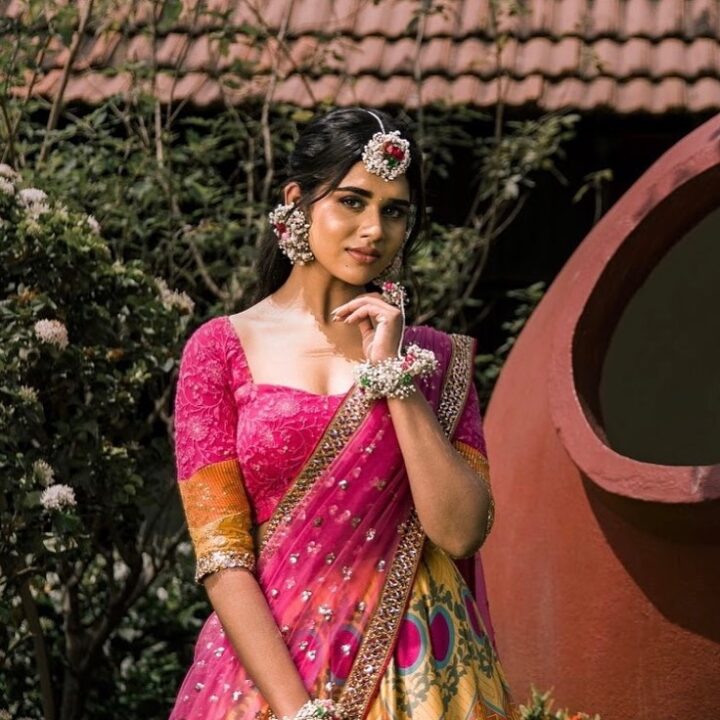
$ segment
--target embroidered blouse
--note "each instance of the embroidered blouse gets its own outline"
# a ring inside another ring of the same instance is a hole
[[[198,582],[210,573],[226,568],[239,567],[254,571],[256,556],[251,528],[266,521],[312,452],[345,395],[320,395],[287,386],[254,383],[239,339],[228,316],[213,318],[197,329],[187,342],[182,356],[175,403],[175,439],[178,483],[185,513],[196,556],[196,578]],[[453,443],[463,457],[487,479],[487,470],[477,394],[473,386],[466,402]],[[430,347],[437,342],[450,342],[449,336],[429,328],[408,328],[415,342]]]

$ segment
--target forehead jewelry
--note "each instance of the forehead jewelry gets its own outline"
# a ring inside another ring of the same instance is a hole
[[[368,110],[366,111],[375,118],[380,126],[380,132],[375,133],[363,148],[362,161],[367,171],[377,175],[386,181],[391,181],[406,171],[410,163],[410,146],[408,141],[400,136],[400,131],[385,132],[384,126],[379,116]]]

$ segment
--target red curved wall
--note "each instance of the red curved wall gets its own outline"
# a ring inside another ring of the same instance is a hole
[[[566,265],[525,327],[499,378],[486,418],[486,435],[497,508],[496,525],[482,553],[499,652],[516,699],[525,702],[531,683],[542,690],[553,688],[559,706],[601,715],[604,720],[679,720],[720,716],[720,467],[664,467],[621,457],[605,445],[592,394],[605,347],[624,304],[670,246],[705,213],[720,205],[720,117],[696,130],[659,160],[593,230]],[[622,272],[606,272],[620,256]],[[578,340],[587,356],[578,353]]]

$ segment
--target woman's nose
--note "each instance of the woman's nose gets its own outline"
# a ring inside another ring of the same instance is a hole
[[[382,236],[382,222],[379,210],[368,207],[362,217],[361,230],[361,234],[364,238],[373,239],[380,239]]]

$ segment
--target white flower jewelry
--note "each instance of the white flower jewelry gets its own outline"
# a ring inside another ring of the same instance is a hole
[[[279,204],[269,215],[269,220],[277,238],[280,249],[288,258],[292,264],[302,265],[311,262],[315,259],[308,242],[310,225],[304,213],[293,204]]]
[[[364,147],[362,155],[362,161],[367,171],[377,175],[386,181],[390,181],[406,172],[411,160],[409,141],[401,137],[399,130],[385,132],[384,126],[379,116],[367,109],[367,112],[375,118],[380,126],[380,132],[374,134]]]
[[[314,699],[307,702],[302,706],[294,716],[283,716],[280,720],[338,720],[341,716],[334,702],[329,699]]]
[[[390,281],[382,282],[381,288],[382,292],[382,299],[386,302],[399,308],[404,309],[405,302],[407,301],[407,293],[404,287],[399,283]]]
[[[414,377],[425,377],[433,373],[438,368],[438,362],[433,351],[411,343],[403,354],[399,350],[396,358],[388,358],[379,362],[366,361],[355,365],[354,370],[355,381],[363,394],[374,400],[382,397],[404,399],[416,391]],[[382,286],[382,299],[389,304],[398,307],[402,314],[402,337],[405,330],[405,313],[404,308],[407,297],[406,289],[400,284],[395,282],[385,282]]]
[[[433,373],[437,368],[438,362],[433,351],[422,348],[414,343],[406,348],[405,354],[395,358],[389,358],[376,363],[368,361],[355,365],[355,379],[362,392],[371,399],[390,398],[405,399],[416,391],[416,387],[413,381],[415,377],[425,377]]]

